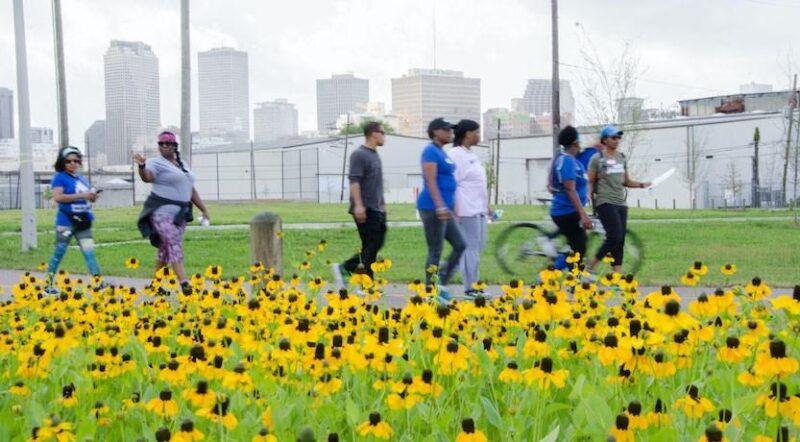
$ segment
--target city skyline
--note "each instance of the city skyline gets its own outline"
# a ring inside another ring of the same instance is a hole
[[[390,80],[413,66],[433,67],[431,21],[437,17],[437,67],[463,71],[482,80],[481,110],[507,106],[526,79],[550,77],[549,1],[510,1],[503,9],[485,2],[438,0],[433,11],[425,1],[371,3],[357,0],[340,2],[302,1],[275,8],[256,2],[243,3],[242,13],[231,14],[224,2],[192,2],[192,53],[226,45],[249,53],[251,58],[252,97],[286,97],[299,108],[301,130],[313,128],[316,122],[314,80],[327,77],[332,72],[354,72],[370,80],[370,100],[390,104]],[[680,99],[734,93],[740,84],[753,81],[773,84],[776,91],[788,88],[789,72],[796,70],[800,52],[790,42],[793,5],[783,0],[762,4],[742,2],[730,9],[723,0],[717,0],[678,7],[620,0],[612,10],[595,3],[560,5],[562,79],[571,79],[576,101],[582,100],[580,76],[589,71],[579,55],[589,35],[602,60],[614,60],[625,42],[630,42],[646,68],[636,85],[635,95],[645,99],[647,108],[671,105]],[[121,8],[96,0],[64,4],[63,14],[70,129],[79,134],[103,116],[102,65],[98,62],[111,39],[139,40],[151,45],[160,58],[162,125],[178,125],[180,105],[179,6],[147,0]],[[33,125],[57,127],[50,8],[47,4],[30,3],[26,8],[28,35]],[[13,33],[10,24],[0,34],[0,56],[13,60]],[[197,64],[192,56],[193,129],[198,130]],[[16,88],[14,69],[0,71],[0,87]],[[462,24],[481,22],[481,33],[461,33]],[[11,17],[11,4],[1,4],[0,16]],[[712,34],[724,36],[726,44],[702,37]],[[725,18],[712,12],[726,6]],[[685,29],[679,33],[674,32],[676,24]],[[611,17],[619,25],[607,26]],[[379,25],[372,20],[384,16]]]

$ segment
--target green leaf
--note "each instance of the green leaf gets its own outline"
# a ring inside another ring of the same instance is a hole
[[[481,399],[486,416],[489,422],[498,429],[501,430],[503,429],[502,419],[496,407],[488,397],[482,396]]]
[[[560,426],[556,426],[549,434],[540,440],[540,442],[554,442],[558,440],[558,438],[560,431]]]
[[[352,399],[348,398],[345,405],[346,414],[348,423],[350,426],[355,427],[359,422],[360,417],[360,413],[356,405]]]

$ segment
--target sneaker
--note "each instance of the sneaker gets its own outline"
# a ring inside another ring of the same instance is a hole
[[[465,299],[474,301],[479,296],[484,298],[488,300],[492,298],[493,297],[489,294],[485,292],[477,290],[469,290],[464,293]]]
[[[338,287],[346,287],[344,280],[344,277],[342,272],[342,268],[340,264],[335,262],[331,264],[331,269],[333,277],[335,282]]]
[[[183,295],[188,296],[192,295],[193,291],[191,286],[188,281],[185,281],[181,283],[181,290]]]
[[[442,298],[443,299],[447,302],[451,301],[453,298],[452,296],[446,288],[440,288],[438,297]]]
[[[56,296],[60,295],[60,290],[56,287],[52,285],[48,285],[48,286],[44,288],[44,293],[51,296]]]
[[[543,254],[548,257],[553,258],[557,257],[557,251],[552,241],[549,237],[545,236],[538,236],[536,240]]]
[[[582,276],[581,279],[581,283],[595,283],[597,280],[597,274],[592,272],[587,272],[589,276]]]

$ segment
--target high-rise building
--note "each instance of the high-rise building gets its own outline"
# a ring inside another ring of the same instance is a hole
[[[294,104],[289,103],[287,99],[276,99],[271,102],[265,102],[259,103],[254,111],[254,142],[268,142],[284,138],[289,138],[297,136],[298,132],[298,114]]]
[[[241,142],[250,139],[249,98],[249,69],[247,52],[239,51],[231,48],[221,47],[198,53],[199,119],[200,134],[202,138],[220,138],[233,142]]]
[[[645,119],[645,116],[643,110],[644,99],[635,97],[624,97],[626,98],[617,99],[617,119],[619,123],[634,123],[639,122]]]
[[[499,131],[501,138],[520,137],[528,136],[537,134],[540,130],[538,126],[531,115],[527,113],[503,108],[489,108],[483,115],[482,134],[483,140],[489,140],[497,138],[498,132],[498,119],[500,122],[500,129]]]
[[[427,125],[433,118],[442,117],[454,123],[461,119],[481,120],[480,103],[480,79],[464,77],[463,72],[450,70],[428,69],[410,69],[407,75],[392,79],[392,100],[393,112],[399,119],[398,133],[405,135],[427,137]]]
[[[552,80],[548,79],[529,79],[523,97],[523,105],[525,111],[535,116],[552,115]],[[560,80],[560,100],[561,126],[572,124],[574,117],[574,113],[575,103],[569,80]]]
[[[84,132],[85,150],[85,154],[89,155],[94,158],[106,154],[105,149],[106,136],[105,135],[105,127],[106,125],[104,120],[97,120]]]
[[[364,112],[369,101],[369,80],[358,78],[351,74],[338,74],[329,79],[318,79],[316,84],[317,96],[317,128],[321,135],[335,130],[334,126],[338,116],[350,112]]]
[[[0,88],[0,139],[14,139],[14,106],[13,91],[7,88]]]
[[[31,144],[37,144],[54,145],[54,134],[52,128],[42,127],[31,127]]]
[[[160,123],[160,99],[158,59],[149,46],[141,42],[132,42],[113,40],[104,57],[105,70],[106,140],[105,147],[109,166],[131,164],[132,152],[155,148],[155,139]]]

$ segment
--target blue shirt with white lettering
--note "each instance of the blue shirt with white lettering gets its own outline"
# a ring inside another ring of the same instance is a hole
[[[454,210],[455,195],[457,184],[455,177],[455,163],[450,159],[445,151],[440,147],[433,143],[429,143],[422,151],[421,160],[421,164],[430,163],[435,163],[437,166],[436,182],[443,200],[445,204],[450,210]],[[428,187],[423,178],[423,187],[418,197],[417,204],[417,209],[422,210],[436,210],[436,204],[432,199]]]
[[[74,176],[66,172],[57,172],[53,177],[50,184],[51,190],[60,186],[63,190],[62,194],[67,195],[91,191],[91,186],[85,177],[78,175]],[[66,203],[58,203],[58,210],[56,213],[56,226],[71,226],[71,223],[66,214],[79,213],[88,213],[91,220],[95,220],[91,209],[91,202],[81,199]]]
[[[576,208],[573,205],[563,184],[566,181],[574,181],[577,194],[582,205],[587,205],[587,187],[588,179],[586,170],[581,162],[569,154],[561,153],[553,163],[552,177],[553,185],[557,190],[553,197],[550,212],[550,216],[561,216],[577,212]]]

